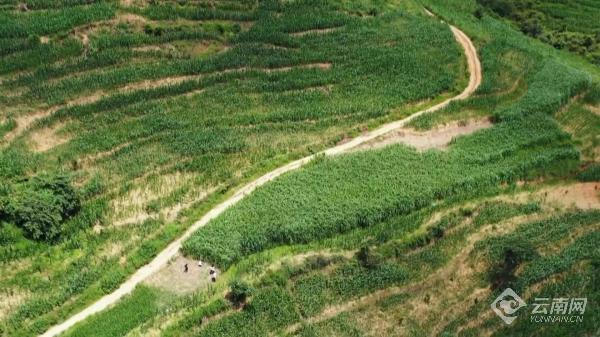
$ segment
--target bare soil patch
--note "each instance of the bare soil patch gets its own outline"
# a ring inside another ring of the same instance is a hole
[[[561,208],[569,208],[574,207],[580,209],[600,209],[600,183],[596,182],[589,182],[585,183],[578,183],[567,185],[563,185],[547,187],[534,192],[525,192],[510,196],[501,196],[496,199],[502,200],[523,202],[532,201],[539,201],[546,205]]]
[[[78,36],[80,39],[83,45],[86,47],[89,45],[89,38],[88,34],[84,33],[80,33],[82,34],[78,34]]]
[[[31,134],[30,139],[30,144],[32,145],[32,149],[36,152],[44,152],[49,150],[57,146],[65,143],[69,141],[69,136],[59,133],[59,130],[65,125],[59,124],[52,127],[45,127],[41,129],[37,130]]]
[[[543,195],[546,202],[559,204],[567,207],[571,207],[573,206],[580,209],[600,209],[600,183],[596,182],[590,182],[588,183],[580,183],[543,190]]]
[[[147,80],[126,85],[120,88],[119,91],[126,91],[143,90],[154,89],[159,87],[179,84],[186,81],[195,79],[199,78],[199,75],[186,75],[184,76],[180,76],[163,78],[156,80]]]
[[[207,288],[211,283],[209,271],[210,265],[205,263],[199,268],[198,261],[192,260],[182,256],[177,256],[157,272],[148,278],[145,282],[146,284],[179,294],[184,294],[191,293],[200,289]],[[186,263],[188,266],[188,273],[184,272]],[[217,271],[219,275],[221,273]]]
[[[356,150],[367,150],[381,148],[393,144],[402,143],[414,147],[418,150],[425,150],[433,148],[443,149],[447,148],[454,138],[460,136],[467,135],[482,129],[491,127],[493,124],[487,119],[482,119],[478,120],[471,120],[465,123],[457,122],[453,122],[424,132],[420,132],[413,129],[400,129],[396,131],[390,132],[382,136],[372,140],[356,148]]]
[[[314,29],[303,31],[298,32],[290,33],[291,36],[302,37],[300,36],[305,36],[311,34],[324,34],[332,32],[337,30],[341,28],[342,27],[333,27],[329,28],[319,29]]]
[[[145,23],[148,21],[145,17],[138,15],[130,13],[121,13],[116,18],[117,22],[123,22],[132,24],[136,24],[140,25]]]

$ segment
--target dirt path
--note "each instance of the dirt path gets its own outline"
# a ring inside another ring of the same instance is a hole
[[[115,291],[105,296],[60,324],[53,326],[40,337],[53,337],[65,331],[77,323],[117,302],[120,298],[132,292],[137,285],[158,271],[173,258],[178,256],[181,244],[196,231],[208,223],[257,188],[287,172],[294,170],[306,164],[319,155],[334,155],[343,153],[360,145],[401,127],[420,115],[438,110],[448,105],[451,101],[468,98],[480,85],[482,77],[481,67],[476,50],[472,42],[464,33],[454,26],[450,27],[457,41],[463,48],[467,59],[470,78],[468,85],[461,94],[447,100],[425,110],[420,111],[404,119],[386,124],[372,131],[355,138],[350,141],[310,156],[300,159],[278,168],[264,175],[242,187],[233,195],[209,211],[198,221],[188,228],[184,234],[170,244],[154,258],[151,262],[137,270],[134,274]]]
[[[362,144],[352,150],[368,150],[381,148],[389,145],[401,143],[411,146],[420,151],[433,148],[442,149],[446,149],[455,138],[461,136],[468,135],[482,129],[491,127],[493,124],[487,119],[470,120],[466,122],[452,122],[446,125],[436,127],[436,128],[422,132],[409,128],[404,128],[396,130],[374,140]]]

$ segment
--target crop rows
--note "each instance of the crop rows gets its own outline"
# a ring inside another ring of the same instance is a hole
[[[314,165],[283,177],[273,184],[259,189],[252,198],[244,200],[198,232],[184,244],[184,252],[193,256],[205,258],[227,267],[245,256],[281,245],[306,243],[368,225],[395,215],[411,212],[430,205],[437,200],[477,194],[500,183],[526,179],[531,175],[555,165],[560,171],[565,163],[578,161],[579,153],[568,144],[569,136],[560,130],[549,116],[566,103],[569,98],[590,86],[591,78],[581,71],[552,60],[541,61],[536,71],[531,75],[528,90],[520,99],[510,105],[498,107],[494,113],[498,124],[494,127],[454,141],[449,153],[427,152],[421,155],[403,147],[392,147],[376,152],[353,154],[346,157],[319,161]]]
[[[115,2],[53,7],[51,3],[38,1],[35,10],[2,12],[9,20],[1,37],[11,45],[2,48],[0,91],[12,110],[1,117],[3,130],[13,129],[29,111],[53,112],[29,125],[0,151],[1,190],[9,192],[22,184],[20,177],[67,171],[71,175],[82,201],[80,212],[59,224],[61,232],[56,242],[35,241],[14,224],[3,222],[0,229],[1,288],[30,294],[0,321],[0,332],[17,337],[36,335],[118,286],[131,272],[143,265],[189,225],[189,220],[167,220],[156,215],[165,208],[195,200],[193,212],[208,207],[239,181],[338,140],[358,126],[385,119],[393,108],[455,89],[460,70],[460,49],[446,25],[414,14],[394,11],[366,20],[346,14],[336,5],[307,1],[288,3],[272,1],[216,2],[215,9],[196,2],[183,5],[171,1],[143,7],[121,7]],[[192,177],[139,206],[152,217],[135,225],[112,226],[114,206],[139,188],[161,191],[155,182],[157,177],[181,174]],[[34,139],[44,129],[67,140],[43,152],[32,152]],[[194,198],[204,186],[217,186],[216,192],[199,202]],[[291,35],[320,28],[336,28],[323,34]],[[25,260],[37,261],[14,273],[11,267]],[[89,97],[93,103],[62,106]],[[157,314],[145,311],[136,324]],[[28,31],[27,35],[11,32],[18,26]],[[110,332],[132,327],[124,323]],[[97,8],[107,8],[107,13],[97,14]],[[128,22],[127,14],[139,15]],[[183,76],[183,81],[170,81]]]

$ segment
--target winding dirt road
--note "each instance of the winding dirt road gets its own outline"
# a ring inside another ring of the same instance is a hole
[[[212,209],[186,230],[184,234],[170,244],[154,258],[151,262],[137,270],[134,274],[115,291],[103,297],[80,312],[71,317],[62,323],[54,326],[40,337],[54,337],[65,331],[77,323],[117,302],[122,297],[132,292],[137,285],[166,265],[170,259],[177,255],[184,241],[200,228],[204,226],[231,206],[235,204],[258,187],[276,178],[285,173],[299,168],[312,160],[319,155],[325,155],[329,156],[343,153],[375,138],[402,127],[410,121],[423,114],[441,109],[448,105],[451,101],[464,99],[470,96],[480,84],[482,79],[481,65],[475,48],[471,40],[460,30],[454,26],[450,26],[455,38],[464,50],[467,59],[470,76],[468,85],[463,92],[456,96],[429,108],[418,112],[404,119],[386,124],[374,130],[355,138],[350,141],[325,150],[317,154],[302,158],[278,168],[262,176],[239,189],[235,194]]]

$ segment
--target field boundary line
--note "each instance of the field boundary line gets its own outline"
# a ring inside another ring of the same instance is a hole
[[[132,292],[137,285],[159,270],[178,254],[183,242],[195,232],[259,187],[286,173],[299,168],[321,155],[330,156],[343,153],[355,147],[399,128],[421,115],[439,110],[445,107],[453,101],[466,99],[474,93],[481,83],[482,77],[480,60],[478,59],[477,52],[472,42],[467,35],[453,25],[449,26],[456,40],[462,47],[468,62],[468,68],[470,76],[468,85],[460,94],[424,110],[415,113],[403,119],[383,125],[372,131],[354,138],[348,142],[338,145],[315,154],[296,160],[269,172],[240,188],[231,196],[213,208],[191,226],[178,238],[172,242],[151,261],[139,269],[117,289],[111,293],[106,295],[76,314],[59,324],[52,327],[39,337],[54,337],[65,331],[86,318],[107,308],[124,296]]]
[[[550,218],[544,211],[542,214],[536,214],[522,215],[510,218],[498,223],[487,224],[473,232],[465,239],[465,246],[458,251],[447,263],[422,279],[403,285],[395,286],[378,290],[360,297],[326,307],[317,314],[306,318],[301,322],[290,325],[286,330],[287,333],[293,333],[300,329],[304,323],[316,324],[332,318],[342,313],[354,311],[365,306],[373,304],[391,296],[407,293],[412,293],[437,286],[436,282],[440,280],[448,280],[452,274],[458,270],[458,266],[462,266],[466,264],[470,254],[475,248],[476,243],[485,239],[498,237],[505,234],[510,233],[520,226],[529,223],[546,220]],[[477,288],[480,293],[488,292],[488,288]]]

